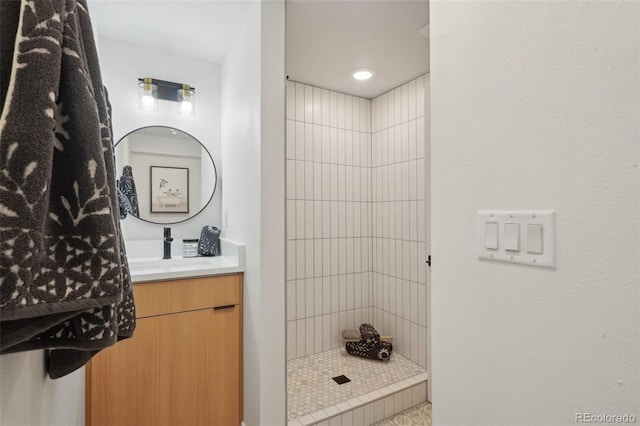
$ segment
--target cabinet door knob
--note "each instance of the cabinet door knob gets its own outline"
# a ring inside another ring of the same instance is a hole
[[[235,305],[231,304],[232,305],[227,305],[215,307],[212,309],[216,310],[231,309],[235,307]]]

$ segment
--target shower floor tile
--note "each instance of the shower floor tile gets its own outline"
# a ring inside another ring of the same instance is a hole
[[[356,357],[348,354],[343,347],[329,351],[287,361],[287,387],[288,409],[287,413],[289,421],[346,401],[402,381],[425,372],[424,368],[394,352],[388,362],[383,362]],[[351,381],[341,385],[337,384],[332,378],[341,375],[348,377]]]

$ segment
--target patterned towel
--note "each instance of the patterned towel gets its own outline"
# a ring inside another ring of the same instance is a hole
[[[131,213],[134,217],[139,217],[139,210],[136,187],[133,175],[132,167],[126,164],[123,168],[123,173],[118,182],[119,190],[120,218],[122,219],[126,218],[127,213]]]
[[[352,355],[375,360],[388,361],[394,346],[388,341],[381,340],[380,336],[376,329],[369,323],[364,323],[359,327],[361,338],[359,341],[355,342],[351,341],[346,343],[345,347],[347,352]]]
[[[2,105],[0,125],[0,349],[2,353],[51,348],[48,368],[51,378],[60,377],[80,367],[101,349],[113,344],[119,339],[131,336],[135,327],[135,311],[127,262],[120,230],[109,108],[101,78],[95,44],[85,0],[1,1],[0,12],[0,101]]]

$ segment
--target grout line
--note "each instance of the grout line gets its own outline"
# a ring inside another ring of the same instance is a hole
[[[412,121],[417,121],[421,118],[425,118],[425,114],[421,115],[418,115],[414,118],[394,124],[388,127],[376,130],[366,131],[360,130],[356,130],[352,128],[333,126],[320,123],[313,121],[299,120],[295,118],[286,118],[286,121],[290,121],[296,123],[300,123],[340,130],[355,132],[360,133],[367,135],[372,135],[395,128],[404,124],[408,124]],[[417,95],[416,100],[417,102]]]

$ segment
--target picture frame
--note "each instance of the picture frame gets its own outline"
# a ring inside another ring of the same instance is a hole
[[[151,196],[150,205],[150,213],[189,213],[189,169],[180,167],[154,166],[150,166],[150,192]]]

